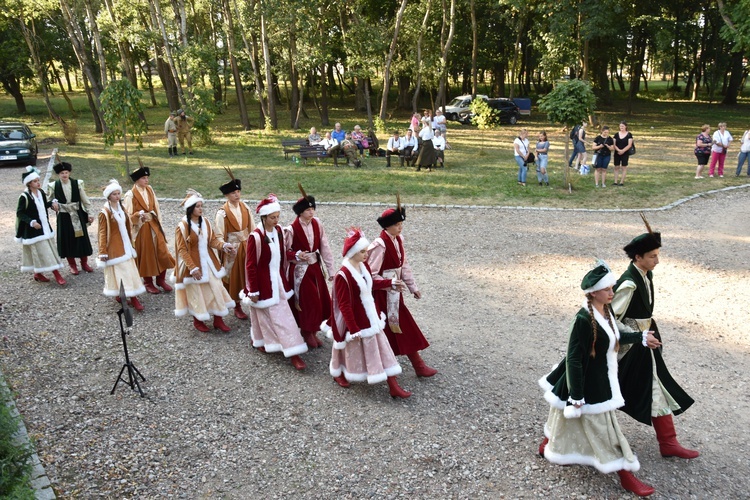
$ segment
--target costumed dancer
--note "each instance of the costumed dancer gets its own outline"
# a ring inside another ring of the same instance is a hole
[[[396,288],[401,284],[400,280],[373,280],[366,262],[369,242],[359,228],[350,228],[344,241],[342,266],[335,276],[333,290],[333,311],[328,321],[320,326],[334,339],[329,369],[336,382],[342,387],[349,387],[349,382],[366,382],[373,384],[387,381],[391,397],[407,398],[412,394],[399,386],[396,377],[402,370],[383,331],[385,324],[385,316],[382,312],[378,314],[372,294],[373,289]]]
[[[291,362],[295,369],[301,370],[307,367],[299,355],[307,351],[308,347],[301,335],[287,300],[295,293],[288,285],[284,274],[286,255],[284,248],[282,229],[278,224],[281,208],[275,195],[269,194],[267,198],[260,201],[255,212],[260,216],[261,224],[252,232],[248,242],[246,264],[246,288],[241,294],[244,303],[250,306],[252,346],[263,352],[282,352]]]
[[[698,457],[700,452],[682,447],[677,440],[672,415],[677,415],[688,409],[694,401],[671,376],[663,359],[661,350],[649,350],[635,344],[620,358],[619,379],[626,405],[621,409],[638,421],[654,427],[662,456],[690,459]],[[621,276],[615,288],[615,297],[612,303],[621,331],[653,331],[657,339],[662,340],[658,326],[652,317],[654,302],[653,269],[658,263],[661,244],[661,234],[652,230],[642,213],[641,215],[648,231],[633,239],[624,249],[631,261],[629,267]]]
[[[210,319],[210,315],[214,314],[213,327],[224,332],[229,332],[230,328],[224,322],[222,318],[229,314],[229,308],[234,308],[236,304],[223,285],[222,279],[227,275],[216,255],[210,249],[220,250],[226,253],[235,253],[232,244],[223,242],[213,231],[207,218],[203,217],[203,198],[196,190],[188,189],[186,197],[181,204],[186,210],[186,214],[179,223],[175,233],[175,254],[177,258],[175,276],[175,316],[180,317],[189,314],[193,317],[193,325],[198,331],[208,332],[210,328],[203,322]]]
[[[405,217],[405,208],[401,206],[400,197],[397,195],[397,209],[390,208],[384,211],[377,221],[383,229],[378,237],[370,245],[368,249],[369,253],[368,264],[372,271],[374,279],[399,280],[400,284],[396,289],[384,290],[377,290],[374,294],[378,310],[387,312],[387,324],[384,330],[394,353],[398,355],[406,355],[412,364],[418,377],[430,377],[438,373],[436,369],[429,367],[420,356],[419,351],[426,349],[429,344],[405,304],[403,297],[405,291],[411,292],[416,299],[420,299],[421,295],[406,257],[403,240],[401,234]]]
[[[297,217],[290,225],[284,228],[284,235],[287,260],[289,264],[288,283],[293,285],[294,295],[290,300],[290,305],[302,335],[309,348],[323,347],[323,342],[316,337],[322,323],[330,317],[331,309],[331,299],[328,289],[326,276],[332,281],[334,272],[333,257],[325,230],[319,218],[315,216],[316,207],[315,198],[306,194],[300,183],[297,183],[302,196],[292,207]]]
[[[73,275],[79,275],[76,258],[80,258],[81,268],[87,272],[93,272],[93,268],[88,264],[88,258],[92,255],[93,251],[87,228],[94,220],[92,213],[92,204],[84,189],[84,182],[70,177],[72,169],[71,163],[58,161],[53,167],[54,171],[59,177],[57,181],[47,184],[47,197],[59,203],[59,209],[57,216],[57,250],[60,257],[66,259]]]
[[[121,281],[127,298],[128,297],[132,306],[139,311],[145,309],[136,296],[146,292],[136,265],[137,254],[132,244],[132,229],[130,220],[121,203],[122,189],[118,182],[112,178],[102,192],[106,201],[98,216],[98,243],[99,249],[98,266],[104,268],[104,284],[103,295],[120,300],[119,290]]]
[[[230,169],[225,168],[231,180],[219,188],[227,200],[223,206],[217,211],[214,231],[217,237],[224,242],[231,244],[234,249],[233,253],[218,251],[219,257],[226,272],[226,276],[222,279],[231,298],[235,301],[234,316],[241,320],[247,320],[248,316],[242,309],[240,293],[245,287],[245,266],[247,242],[250,233],[255,229],[255,225],[250,208],[241,199],[241,179],[235,179]]]
[[[592,466],[603,473],[617,472],[623,488],[640,496],[648,496],[654,493],[655,489],[641,482],[631,473],[639,470],[640,466],[618,424],[615,410],[624,404],[617,378],[617,353],[621,344],[636,343],[655,349],[661,343],[649,332],[619,332],[610,305],[616,279],[604,262],[599,261],[594,269],[587,273],[580,284],[587,299],[572,321],[566,356],[549,374],[539,380],[539,384],[545,392],[544,397],[550,405],[550,411],[544,430],[545,436],[538,453],[551,462],[560,465],[578,464]]]
[[[22,181],[25,189],[18,200],[16,215],[16,232],[15,241],[23,245],[21,267],[21,272],[33,272],[33,280],[40,282],[50,281],[43,273],[52,271],[56,281],[61,286],[67,284],[59,271],[63,266],[57,254],[54,243],[55,232],[52,228],[48,218],[48,209],[58,210],[59,206],[57,202],[48,200],[42,189],[39,170],[32,166],[27,166],[22,175]]]
[[[138,255],[136,260],[140,274],[144,281],[146,290],[153,295],[161,292],[155,285],[152,277],[156,276],[156,284],[165,292],[169,292],[173,289],[165,280],[166,271],[175,267],[175,261],[169,252],[165,235],[161,222],[161,213],[159,203],[153,190],[149,184],[150,169],[144,166],[139,157],[140,168],[129,174],[135,184],[132,189],[125,193],[123,200],[123,204],[131,219],[135,240],[134,246]]]

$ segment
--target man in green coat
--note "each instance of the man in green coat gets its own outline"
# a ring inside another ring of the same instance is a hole
[[[619,367],[619,380],[625,404],[621,409],[638,421],[654,427],[663,457],[697,458],[700,452],[684,448],[677,442],[672,415],[677,415],[688,409],[695,402],[677,383],[670,374],[663,359],[661,349],[651,350],[635,342],[631,347],[623,346]],[[658,263],[661,244],[661,234],[653,231],[644,219],[648,232],[635,237],[624,249],[632,262],[617,282],[612,306],[618,321],[618,327],[621,332],[650,332],[662,342],[661,334],[652,316],[654,304],[653,270]]]

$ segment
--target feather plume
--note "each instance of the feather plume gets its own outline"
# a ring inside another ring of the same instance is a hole
[[[235,179],[235,178],[230,168],[225,166],[223,167],[233,182]]]
[[[397,211],[400,212],[401,210],[401,204],[400,193],[397,192],[396,198],[397,200]]]
[[[303,198],[307,199],[307,195],[305,191],[300,182],[298,182],[298,186],[299,190],[302,195]]]
[[[55,162],[53,163],[57,164],[62,163],[62,161],[58,153],[56,151],[55,153]]]
[[[139,155],[137,158],[140,168],[145,168],[145,167]]]
[[[202,198],[201,194],[195,190],[189,187],[186,191],[186,195],[182,202],[181,201],[180,206],[184,206],[184,205],[187,201],[187,200],[193,196],[198,196],[196,197]]]
[[[644,212],[640,212],[640,215],[644,223],[648,233],[651,234],[653,233],[652,229],[644,214],[642,213]]]

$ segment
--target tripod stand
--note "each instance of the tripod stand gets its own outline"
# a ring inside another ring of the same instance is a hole
[[[131,390],[136,390],[140,393],[141,397],[145,397],[138,381],[138,376],[145,382],[145,378],[130,360],[127,345],[126,337],[127,333],[123,325],[123,318],[126,314],[125,310],[126,306],[126,301],[122,300],[123,306],[118,312],[118,315],[125,358],[125,362],[112,389],[111,394],[114,394],[118,384],[122,381],[124,383],[130,386]],[[128,380],[123,379],[123,374],[127,368]],[[132,325],[132,319],[128,322],[126,316],[126,322]]]

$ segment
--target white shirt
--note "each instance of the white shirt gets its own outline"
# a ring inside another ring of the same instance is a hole
[[[747,153],[750,152],[750,130],[747,130],[743,135],[741,141],[741,152]]]
[[[419,133],[419,137],[424,141],[427,140],[431,140],[434,136],[432,129],[428,126],[426,126],[421,129]]]
[[[445,150],[445,139],[442,135],[440,136],[434,136],[432,140],[434,148],[440,151]]]
[[[339,143],[337,139],[332,138],[330,139],[324,138],[318,145],[322,146],[327,150],[333,147],[338,146]]]
[[[522,140],[518,137],[514,141],[514,152],[515,156],[525,157],[528,153],[529,142],[527,138]],[[515,146],[519,146],[516,148]]]
[[[713,141],[720,144],[713,144],[711,149],[713,153],[714,152],[720,153],[723,152],[723,148],[728,148],[729,144],[733,139],[730,133],[726,130],[722,133],[721,130],[716,130],[713,135]]]
[[[404,146],[403,140],[402,136],[397,139],[394,138],[394,137],[390,137],[387,144],[387,148],[390,152],[394,149],[403,150]]]
[[[415,136],[413,134],[409,140],[408,136],[403,139],[403,148],[410,147],[411,145],[412,149],[413,147],[412,152],[415,153],[418,151],[418,142]]]

